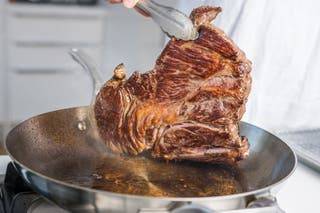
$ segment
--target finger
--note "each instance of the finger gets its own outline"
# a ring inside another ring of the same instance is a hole
[[[123,3],[125,7],[129,8],[133,8],[135,5],[139,0],[123,0]]]

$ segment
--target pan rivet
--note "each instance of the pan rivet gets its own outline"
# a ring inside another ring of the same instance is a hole
[[[78,124],[78,129],[82,131],[86,130],[86,123],[84,121],[80,121]]]

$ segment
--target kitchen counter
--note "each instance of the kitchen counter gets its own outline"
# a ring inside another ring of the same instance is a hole
[[[277,196],[278,202],[280,207],[288,213],[316,213],[320,212],[320,206],[319,202],[320,194],[320,174],[306,166],[304,164],[298,163],[297,169],[291,177],[287,181],[279,192]]]
[[[300,163],[299,163],[295,172],[286,182],[283,187],[280,191],[277,196],[278,202],[281,208],[287,213],[315,213],[320,212],[320,205],[316,203],[319,202],[320,194],[320,174],[313,170]],[[7,164],[11,159],[7,156],[2,155],[0,158],[0,170],[1,174],[4,174]]]

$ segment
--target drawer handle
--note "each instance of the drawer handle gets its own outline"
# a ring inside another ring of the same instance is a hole
[[[58,69],[50,68],[49,69],[43,68],[17,68],[19,69],[15,69],[14,72],[19,75],[51,75],[64,74],[64,75],[68,74],[72,74],[73,71],[70,69],[64,69],[56,68]]]
[[[35,41],[29,40],[31,41],[17,41],[15,42],[16,46],[21,47],[65,47],[76,46],[87,47],[85,46],[91,47],[95,46],[97,47],[101,46],[101,43],[93,42],[72,42],[54,41]]]
[[[77,14],[73,14],[55,13],[37,13],[19,12],[14,12],[12,13],[15,17],[20,18],[37,18],[56,19],[67,19],[86,20],[96,20],[101,19],[101,15],[93,15]]]

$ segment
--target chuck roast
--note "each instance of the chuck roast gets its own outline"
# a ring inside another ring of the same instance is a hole
[[[238,124],[245,110],[245,106],[251,86],[251,78],[249,74],[251,70],[251,63],[244,54],[224,32],[210,23],[222,9],[218,7],[203,6],[193,10],[190,17],[199,29],[199,37],[192,41],[186,41],[171,39],[157,60],[154,69],[143,74],[136,72],[126,80],[124,65],[120,64],[115,70],[113,78],[105,83],[97,97],[95,105],[95,114],[100,133],[108,148],[115,152],[136,155],[150,149],[153,157],[171,160],[187,160],[214,163],[234,163],[247,157],[249,145],[246,137],[239,135]]]

